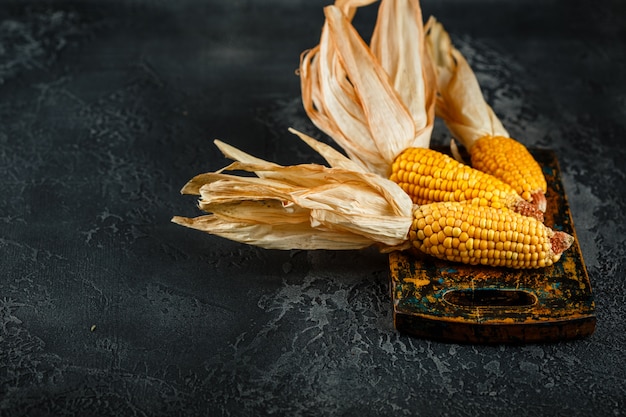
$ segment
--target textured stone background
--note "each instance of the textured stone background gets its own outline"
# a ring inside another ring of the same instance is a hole
[[[286,163],[318,161],[311,151],[285,131],[291,125],[320,137],[301,110],[296,70],[300,52],[316,43],[322,22],[322,1],[91,0],[87,1],[0,1],[0,231],[0,416],[130,415],[145,416],[203,415],[218,416],[278,415],[561,416],[626,416],[625,235],[626,9],[620,1],[423,1],[424,15],[434,14],[444,23],[477,72],[488,99],[513,135],[530,145],[553,149],[557,153],[596,299],[598,326],[592,337],[573,342],[513,347],[442,344],[400,335],[393,330],[388,290],[386,257],[372,250],[343,252],[261,251],[170,224],[171,215],[197,215],[194,199],[179,196],[179,188],[192,176],[227,164],[210,141],[217,137],[266,159]],[[376,12],[371,8],[356,16],[359,27],[370,28]],[[449,134],[438,124],[432,141],[445,144]]]

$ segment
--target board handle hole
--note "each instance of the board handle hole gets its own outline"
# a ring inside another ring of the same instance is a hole
[[[452,290],[445,293],[443,297],[446,302],[461,307],[526,307],[531,306],[537,302],[537,297],[532,293],[522,290],[506,290],[483,288],[473,289]]]

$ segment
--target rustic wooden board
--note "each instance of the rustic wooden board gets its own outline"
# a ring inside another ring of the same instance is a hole
[[[559,262],[550,267],[534,270],[519,270],[479,266],[469,266],[406,253],[394,252],[389,255],[394,324],[398,331],[420,337],[444,341],[475,343],[516,343],[549,342],[585,337],[593,333],[596,322],[593,295],[578,239],[564,254]],[[548,183],[546,224],[556,230],[561,230],[576,236],[570,209],[562,183],[558,163],[554,153],[548,150],[531,150],[534,156],[542,166]]]

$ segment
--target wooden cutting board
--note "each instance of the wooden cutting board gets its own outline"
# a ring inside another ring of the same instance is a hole
[[[458,264],[402,252],[390,253],[390,286],[395,327],[398,331],[419,337],[443,341],[492,344],[550,342],[586,337],[594,332],[596,321],[593,294],[579,244],[577,239],[554,266],[533,270],[520,270]],[[558,162],[553,152],[548,150],[530,150],[543,168],[548,185],[545,225],[576,236],[570,209],[561,180]]]

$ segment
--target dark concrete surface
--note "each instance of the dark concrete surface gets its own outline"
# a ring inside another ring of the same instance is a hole
[[[626,416],[626,286],[625,282],[626,152],[626,8],[621,1],[422,1],[425,16],[434,14],[443,22],[478,74],[488,99],[511,133],[529,145],[556,151],[595,296],[598,322],[595,334],[580,341],[522,346],[486,346],[437,343],[400,335],[392,327],[387,258],[373,250],[336,252],[269,251],[241,245],[170,224],[172,215],[196,215],[195,201],[178,193],[189,177],[227,164],[211,142],[216,137],[264,158],[281,163],[320,161],[285,130],[290,125],[320,137],[301,109],[296,69],[301,51],[316,44],[322,22],[322,1],[93,0],[89,1],[0,1],[0,415],[5,416],[202,416],[312,415],[373,416]],[[356,25],[371,27],[376,9],[358,14]],[[438,123],[432,142],[446,143],[449,134]]]

